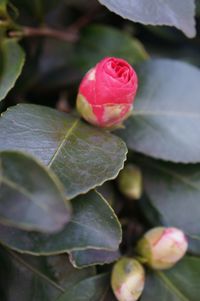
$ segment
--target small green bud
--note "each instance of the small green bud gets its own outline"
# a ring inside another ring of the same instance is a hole
[[[113,291],[114,294],[119,301],[134,301],[138,300],[141,295],[144,288],[145,278],[145,272],[143,266],[136,260],[131,258],[125,257],[119,260],[114,266],[112,272],[111,284]]]
[[[132,164],[129,164],[124,167],[124,168],[120,173],[118,179],[119,190],[127,197],[131,199],[138,199],[141,197],[142,193],[142,174],[140,169],[136,166]]]
[[[142,239],[138,243],[137,250],[139,254],[144,260],[148,265],[154,269],[158,269],[159,270],[171,268],[173,266],[184,256],[186,252],[188,247],[188,243],[186,238],[184,234],[181,230],[174,228],[156,227],[146,233]]]

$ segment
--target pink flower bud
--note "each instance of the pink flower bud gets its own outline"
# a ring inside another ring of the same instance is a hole
[[[155,269],[168,269],[174,265],[184,256],[186,252],[188,247],[188,243],[186,238],[183,232],[176,228],[171,228],[157,227],[147,232],[144,236],[139,242],[137,248],[138,252],[146,261],[149,266]]]
[[[92,124],[100,127],[107,128],[118,125],[126,118],[127,118],[132,109],[133,103],[136,93],[138,85],[138,81],[137,76],[134,70],[125,60],[113,57],[109,57],[102,60],[85,75],[80,85],[77,100],[77,109],[83,118]]]
[[[138,300],[141,295],[144,288],[145,278],[145,274],[143,266],[136,260],[131,258],[125,257],[119,260],[114,266],[112,271],[111,284],[114,293],[118,301],[134,301]]]

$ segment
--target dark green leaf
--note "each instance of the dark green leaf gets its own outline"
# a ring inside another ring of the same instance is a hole
[[[57,175],[65,187],[65,191],[68,198],[71,198],[81,193],[84,193],[110,179],[115,178],[122,167],[126,158],[127,147],[122,140],[115,136],[107,132],[88,125],[79,119],[67,114],[46,107],[24,104],[13,107],[4,114],[0,120],[0,141],[3,141],[0,146],[1,150],[11,149],[26,151],[36,156],[52,169]]]
[[[126,60],[131,64],[135,64],[144,60],[148,58],[148,55],[145,50],[142,44],[136,39],[121,31],[115,29],[111,27],[100,25],[94,25],[90,26],[83,30],[80,41],[77,45],[77,55],[74,62],[78,66],[85,71],[92,67],[100,60],[107,56],[111,56],[120,57]]]
[[[6,151],[4,152],[0,152],[0,181],[1,185],[0,198],[0,222],[6,225],[9,225],[28,230],[34,230],[48,232],[54,232],[62,229],[66,222],[69,221],[71,211],[69,205],[65,200],[64,191],[56,176],[33,158],[22,153],[11,151]]]
[[[43,255],[63,253],[74,250],[93,248],[96,249],[117,250],[121,241],[121,230],[120,225],[113,211],[106,201],[98,194],[94,192],[90,192],[73,200],[72,204],[73,208],[73,216],[70,222],[58,233],[49,235],[32,232],[27,232],[0,225],[0,241],[11,248],[23,252],[36,255]]]
[[[69,260],[68,256],[65,254],[61,255],[53,256],[46,257],[46,260],[48,267],[57,283],[63,288],[66,289],[76,284],[80,281],[85,279],[86,278],[96,275],[96,271],[95,267],[89,267],[82,269],[78,269],[73,267],[73,266]]]
[[[79,282],[84,279],[94,275],[94,270],[90,268],[79,270],[73,268],[69,262],[66,255],[49,257],[43,257],[21,256],[13,252],[7,252],[2,249],[0,252],[1,266],[1,283],[2,287],[0,291],[1,295],[1,301],[12,301],[16,300],[25,301],[55,301],[56,298],[69,287]]]
[[[1,59],[2,63],[1,64],[0,83],[0,100],[4,99],[9,91],[13,88],[14,85],[22,70],[24,63],[25,59],[25,55],[23,50],[22,49],[18,44],[16,40],[12,39],[6,39],[1,43],[0,47],[1,55]]]
[[[189,253],[195,255],[199,256],[200,254],[200,237],[198,236],[193,235],[195,236],[191,236],[187,237],[189,238]]]
[[[66,292],[57,299],[57,301],[98,301],[103,300],[108,290],[109,284],[109,276],[106,274],[101,274],[87,279],[80,282],[76,285],[67,290]]]
[[[118,251],[111,251],[101,250],[87,249],[89,250],[74,251],[70,253],[70,260],[72,263],[74,267],[82,268],[85,267],[93,265],[101,265],[110,263],[117,260],[120,256],[120,252]]]
[[[185,0],[179,1],[167,0],[163,1],[155,0],[123,0],[125,1],[117,0],[100,0],[98,1],[107,7],[107,8],[123,17],[135,22],[139,22],[144,24],[161,25],[165,25],[174,26],[183,31],[190,38],[195,36],[195,22],[194,18],[195,12],[195,0]]]
[[[197,0],[196,3],[196,13],[198,17],[200,14],[200,4],[199,0]]]
[[[158,301],[199,301],[200,289],[199,283],[200,267],[200,258],[196,257],[191,257],[187,256],[176,265],[175,267],[164,272],[160,271],[149,272],[146,282],[144,292],[142,296],[141,301],[151,301],[149,300]]]
[[[181,165],[162,163],[152,161],[147,163],[144,169],[144,177],[145,189],[150,199],[153,206],[160,214],[165,224],[177,226],[186,232],[193,235],[200,235],[200,225],[199,221],[200,211],[199,201],[200,197],[200,191],[199,187],[200,181],[200,165]]]
[[[142,211],[143,212],[145,217],[150,224],[151,227],[155,227],[164,224],[164,223],[161,216],[150,201],[147,195],[145,194],[144,193],[141,199],[140,198],[139,206]]]
[[[156,209],[153,205],[153,202],[150,201],[146,195],[140,200],[140,207],[145,217],[149,223],[149,226],[152,227],[156,227],[161,225],[168,226],[173,226],[173,224],[167,224],[167,223],[163,221],[162,216]],[[187,235],[187,237],[189,244],[188,252],[191,254],[196,255],[200,255],[200,238],[199,234],[197,235]]]
[[[126,129],[119,132],[127,143],[129,148],[153,157],[171,161],[189,163],[200,162],[200,103],[199,99],[200,89],[200,70],[185,63],[171,60],[153,60],[143,64],[139,71],[139,92],[135,102],[133,114],[125,123]]]
[[[112,182],[113,181],[110,181],[106,182],[102,185],[98,187],[97,188],[96,190],[106,199],[111,206],[115,205],[114,204],[114,200],[116,199],[115,196],[115,188]]]
[[[117,301],[117,300],[114,295],[111,288],[110,288],[105,296],[106,297],[99,301]]]
[[[200,168],[199,164],[195,165],[179,165],[170,163],[158,162],[151,160],[145,160],[142,164],[143,168],[144,182],[145,189],[150,199],[143,199],[141,203],[143,211],[149,220],[155,225],[162,223],[164,225],[177,227],[185,231],[189,235],[190,241],[190,251],[195,254],[200,254],[200,223],[199,225],[200,208],[199,204],[200,194],[199,183],[200,185],[200,174],[199,172]]]

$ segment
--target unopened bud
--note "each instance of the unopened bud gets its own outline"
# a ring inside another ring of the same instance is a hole
[[[138,79],[135,70],[123,59],[111,57],[106,57],[90,70],[87,73],[82,80],[79,89],[77,99],[77,109],[80,114],[85,120],[94,125],[104,128],[111,128],[119,126],[131,113],[138,86]]]
[[[184,256],[186,252],[188,247],[188,243],[186,238],[183,232],[176,228],[171,228],[157,227],[147,232],[144,236],[139,242],[137,248],[138,252],[150,267],[154,269],[161,269],[159,270],[171,268],[173,266]]]
[[[112,273],[111,285],[113,290],[113,292],[116,297],[119,301],[134,301],[138,300],[141,295],[144,288],[145,276],[145,274],[143,266],[136,260],[131,258],[125,257],[123,258],[122,258],[114,265]]]
[[[136,166],[132,164],[129,164],[124,167],[124,168],[120,173],[118,179],[119,190],[120,190],[122,194],[131,199],[138,199],[141,197],[142,193],[142,174],[140,169]]]

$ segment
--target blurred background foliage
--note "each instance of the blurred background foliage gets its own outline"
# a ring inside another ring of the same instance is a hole
[[[195,39],[189,39],[182,33],[174,28],[162,26],[146,26],[123,19],[110,11],[100,4],[95,0],[88,2],[81,0],[75,0],[71,1],[65,0],[56,1],[38,0],[29,1],[23,0],[14,0],[9,3],[8,8],[9,13],[18,25],[23,26],[35,27],[46,26],[66,33],[71,37],[68,42],[66,39],[43,36],[28,36],[19,40],[26,53],[26,62],[22,74],[15,87],[9,94],[6,101],[1,104],[2,111],[9,105],[24,101],[37,103],[55,107],[66,110],[74,106],[77,88],[77,86],[83,74],[91,67],[102,58],[106,56],[113,56],[122,57],[135,65],[151,57],[161,57],[176,58],[180,60],[189,62],[200,67],[200,59],[199,55],[200,47],[200,38],[198,33]],[[197,31],[199,34],[199,13],[200,15],[199,1],[197,1]]]
[[[197,34],[195,38],[189,39],[181,32],[173,27],[159,26],[146,26],[126,20],[111,12],[96,0],[85,1],[81,0],[15,0],[9,1],[6,9],[6,0],[0,0],[0,84],[4,94],[13,86],[16,78],[20,73],[25,59],[23,70],[14,87],[0,103],[0,112],[4,111],[10,106],[21,103],[33,103],[55,108],[61,111],[69,112],[74,110],[78,86],[84,73],[101,59],[107,56],[122,57],[135,67],[150,58],[173,58],[200,67],[200,1],[196,1],[196,22]],[[191,164],[188,168],[172,163],[166,165],[135,152],[136,148],[129,146],[128,161],[140,166],[150,184],[146,189],[148,196],[143,195],[139,202],[132,202],[121,194],[115,181],[108,182],[98,189],[113,207],[122,225],[123,239],[120,250],[124,254],[133,254],[134,245],[145,230],[163,223],[160,213],[165,212],[165,222],[169,220],[176,224],[179,220],[179,210],[166,210],[164,205],[174,198],[176,193],[179,206],[185,206],[185,213],[180,220],[184,222],[185,230],[193,218],[198,237],[190,235],[190,254],[199,256],[199,213],[198,209],[199,189],[194,188],[193,181],[199,174],[199,166]],[[96,272],[108,271],[110,267],[91,267],[81,270],[74,269],[69,262],[66,254],[59,256],[22,256],[16,252],[8,250],[1,246],[0,251],[0,285],[0,299],[8,301],[23,300],[45,301],[53,300],[65,291],[68,300],[75,300],[73,293],[77,290],[77,297],[81,290],[93,296],[91,300],[115,301],[108,289],[109,282],[106,274],[95,276]],[[176,301],[185,300],[198,301],[200,258],[187,256],[176,268],[164,273],[152,272],[152,279],[148,270],[148,284],[142,301],[160,300],[160,295]],[[53,116],[49,123],[53,127],[54,114],[44,109],[41,125],[37,120],[41,113],[39,107],[32,115],[37,118],[31,123],[26,115],[26,108],[21,112],[19,106],[8,111],[20,124],[20,118],[32,125],[26,140],[30,142],[30,148],[42,140],[43,136],[38,135],[41,140],[34,140],[34,125],[40,126],[40,135],[47,122],[47,117]],[[70,253],[70,259],[73,264],[81,267],[85,266],[85,261],[91,264],[114,261],[119,255],[118,251],[97,253],[95,249]],[[168,84],[163,97],[161,90],[155,98],[149,93],[151,86],[150,75],[151,63],[146,67],[148,72],[145,84],[148,84],[146,90],[150,98],[141,97],[141,102],[150,99],[152,106],[159,108],[160,98],[168,97]],[[182,70],[184,79],[179,84],[174,83],[173,89],[178,91],[183,90],[186,75],[191,74],[191,80],[194,84],[194,94],[197,90],[198,84],[197,70],[182,69],[176,64],[175,75]],[[172,135],[176,139],[180,134],[178,125],[176,134],[172,134],[160,116],[160,131],[164,138],[169,132],[168,147],[177,161]],[[34,238],[30,232],[30,238],[24,237],[21,252],[28,246],[29,251],[40,243],[40,238]],[[166,71],[167,78],[171,78],[170,74],[173,63],[169,61],[165,70],[152,65],[155,70],[155,87],[159,81],[159,75]],[[3,239],[13,246],[21,244],[12,228]],[[180,192],[173,187],[179,188],[176,177],[169,177],[167,168],[176,175],[184,177]],[[4,131],[13,139],[9,116],[4,124]],[[187,206],[189,197],[194,204],[192,217],[188,213]],[[179,99],[174,92],[171,101],[178,99],[174,106],[169,102],[170,109],[176,111]],[[196,140],[192,141],[193,136],[190,131],[191,145],[190,150],[196,147]],[[88,201],[88,206],[82,214],[83,218],[92,206]],[[62,123],[61,115],[56,115],[56,124]],[[94,136],[100,134],[96,128],[90,128]],[[88,152],[96,159],[96,153],[92,147]],[[185,93],[184,101],[187,108],[189,94]],[[198,103],[198,95],[193,95],[194,104]],[[193,185],[184,185],[189,178]],[[194,164],[195,158],[191,156],[189,162]],[[193,131],[195,122],[188,126]],[[161,183],[159,192],[157,184],[159,179]],[[173,283],[178,289],[178,294],[173,288]],[[74,291],[67,289],[71,286],[75,286]],[[24,130],[16,128],[16,134]],[[94,288],[98,290],[99,295],[95,295]],[[23,145],[19,138],[23,136],[19,135],[17,141]],[[150,137],[147,144],[153,144]],[[148,127],[144,131],[149,136]],[[102,136],[102,141],[109,138]],[[110,164],[110,171],[115,168]],[[84,301],[90,300],[86,295]],[[107,218],[111,215],[108,209]],[[84,155],[79,161],[85,160]],[[64,163],[67,157],[62,157]],[[191,189],[191,194],[185,193]],[[169,79],[169,86],[173,84]],[[163,149],[167,148],[164,142]],[[0,234],[5,235],[3,230]],[[167,289],[170,285],[169,293]],[[149,300],[149,296],[154,296]]]

